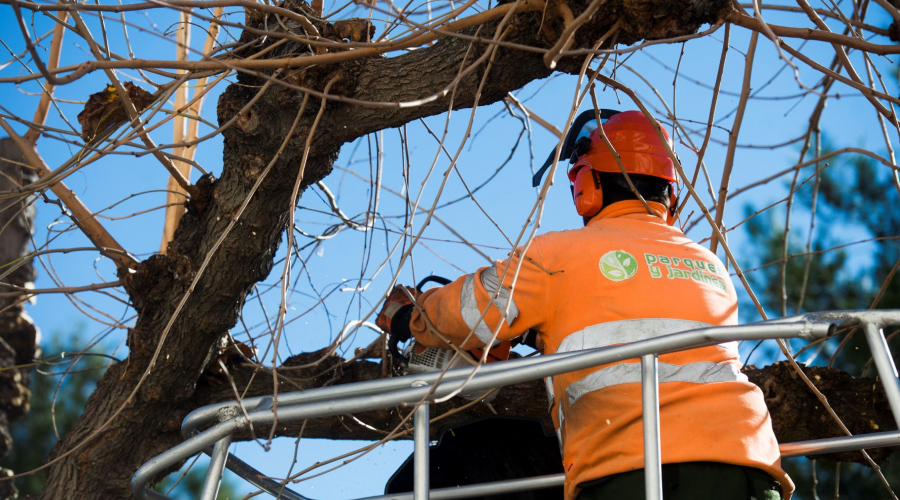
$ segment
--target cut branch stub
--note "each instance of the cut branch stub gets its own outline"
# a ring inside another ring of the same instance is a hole
[[[88,144],[101,135],[107,128],[116,126],[128,117],[118,96],[115,87],[109,83],[102,91],[91,95],[87,101],[84,108],[77,118],[82,128],[82,138]],[[125,82],[124,86],[128,93],[128,96],[134,104],[139,113],[154,101],[153,95],[142,88],[135,85],[131,82]]]
[[[322,30],[323,36],[340,40],[345,39],[355,42],[365,42],[371,40],[374,35],[376,30],[369,20],[363,19],[349,19],[337,21],[332,24],[326,24],[324,29]]]

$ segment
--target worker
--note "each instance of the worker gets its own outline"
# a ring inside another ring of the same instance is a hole
[[[448,348],[447,341],[463,349],[479,348],[535,331],[545,355],[633,342],[708,326],[735,325],[738,317],[736,293],[723,264],[714,254],[689,239],[675,224],[677,169],[660,137],[669,137],[640,111],[602,112],[599,126],[592,109],[578,118],[567,138],[572,165],[568,172],[577,213],[585,219],[584,228],[543,234],[502,261],[417,296],[415,308],[407,292],[394,288],[377,320],[384,330],[403,341],[413,335],[419,345]],[[665,500],[789,499],[795,486],[781,467],[779,450],[762,392],[742,374],[736,342],[660,355],[659,360],[659,389],[663,492]],[[631,359],[556,376],[547,383],[552,396],[551,416],[562,444],[566,500],[644,499],[642,408],[640,359]]]

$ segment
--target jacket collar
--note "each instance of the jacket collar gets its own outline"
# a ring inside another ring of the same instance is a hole
[[[623,218],[641,220],[666,225],[668,217],[668,211],[664,205],[660,203],[651,201],[647,202],[655,215],[649,214],[643,203],[639,200],[627,200],[614,203],[606,207],[589,221],[588,225],[596,223],[601,220],[606,219]]]

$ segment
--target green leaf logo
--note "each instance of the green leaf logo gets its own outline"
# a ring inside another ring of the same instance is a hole
[[[638,265],[636,259],[628,252],[621,250],[617,250],[608,252],[601,257],[599,265],[602,274],[611,281],[618,282],[628,279],[635,275],[638,269]]]

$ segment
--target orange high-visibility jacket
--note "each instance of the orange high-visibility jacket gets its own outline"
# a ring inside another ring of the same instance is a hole
[[[663,204],[649,203],[657,214],[651,216],[640,201],[622,201],[606,208],[581,229],[550,233],[536,237],[526,251],[520,248],[511,258],[462,277],[445,287],[429,290],[418,299],[434,328],[452,343],[465,348],[481,347],[493,340],[509,340],[535,328],[547,354],[626,343],[711,325],[731,325],[737,322],[737,301],[732,282],[718,258],[667,223]],[[781,483],[783,498],[789,499],[795,486],[781,467],[779,450],[762,392],[742,374],[736,343],[730,343],[659,356],[662,463],[709,461],[761,468]],[[550,411],[563,447],[566,500],[576,499],[580,484],[609,475],[644,468],[640,360],[632,359],[554,377],[546,384],[553,396]],[[447,348],[446,343],[430,331],[420,312],[413,312],[409,328],[422,345]]]

